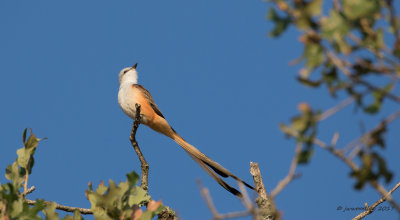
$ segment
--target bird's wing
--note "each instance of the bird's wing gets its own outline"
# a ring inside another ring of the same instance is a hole
[[[138,84],[133,84],[132,87],[139,89],[145,96],[148,100],[150,104],[150,105],[156,114],[163,118],[165,118],[163,114],[161,112],[158,107],[155,103],[153,98],[148,90],[147,90],[142,86]]]

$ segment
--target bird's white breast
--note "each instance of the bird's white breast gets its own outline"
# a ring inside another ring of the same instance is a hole
[[[135,103],[136,104],[137,103],[138,95],[132,91],[132,87],[131,84],[122,84],[120,87],[118,94],[118,102],[123,112],[133,119],[134,119],[136,111]]]

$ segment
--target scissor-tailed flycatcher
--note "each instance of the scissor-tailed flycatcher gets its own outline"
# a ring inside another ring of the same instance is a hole
[[[163,134],[169,137],[179,144],[203,169],[223,187],[230,192],[238,196],[242,196],[240,192],[222,180],[218,175],[225,177],[231,177],[236,180],[241,182],[253,190],[254,188],[236,176],[216,162],[212,160],[201,152],[196,148],[188,143],[181,137],[176,132],[169,124],[155,103],[151,95],[143,86],[139,85],[137,80],[138,76],[136,71],[137,63],[134,66],[125,68],[119,73],[119,80],[120,86],[118,96],[118,101],[122,109],[130,118],[134,119],[136,114],[136,104],[141,104],[141,122],[154,130]]]

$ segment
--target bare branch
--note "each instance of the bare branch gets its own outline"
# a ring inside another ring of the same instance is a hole
[[[253,177],[254,182],[255,184],[255,188],[258,195],[262,198],[267,199],[267,193],[265,187],[263,183],[261,174],[259,168],[258,163],[250,162],[250,172]]]
[[[253,178],[255,185],[256,192],[257,192],[259,196],[256,200],[259,209],[258,210],[259,214],[258,214],[262,220],[268,220],[279,219],[279,214],[276,209],[273,200],[273,198],[268,196],[263,182],[262,180],[261,173],[259,169],[258,163],[256,163],[250,162],[250,172],[253,177]]]
[[[82,208],[76,207],[72,207],[56,204],[56,209],[68,212],[73,212],[77,210],[82,214],[93,214],[93,212],[89,209]],[[36,201],[27,199],[24,200],[30,205],[35,205],[36,203]],[[53,202],[49,201],[45,201],[44,203],[47,205],[51,204]]]
[[[335,132],[332,138],[331,143],[331,147],[335,148],[339,137],[339,133],[337,132]]]
[[[355,82],[359,83],[367,87],[369,90],[381,92],[383,94],[394,101],[399,102],[400,102],[400,97],[386,91],[369,83],[369,82],[363,80],[359,78],[355,78],[352,74],[350,70],[346,68],[342,60],[339,58],[333,53],[329,51],[327,53],[327,57],[331,60],[334,65],[340,69],[343,73],[345,75],[350,79]]]
[[[198,178],[197,183],[202,196],[211,212],[213,216],[213,219],[221,219],[221,216],[216,209],[210,194],[208,188],[203,187],[201,182]]]
[[[317,117],[318,122],[319,121],[322,121],[334,114],[341,110],[342,109],[355,101],[356,100],[352,97],[349,97],[337,105],[327,110]]]
[[[270,197],[274,198],[293,180],[295,172],[298,162],[298,158],[301,151],[302,144],[301,143],[297,143],[295,150],[295,154],[291,164],[290,167],[288,174],[284,179],[279,182],[279,183],[271,193]]]
[[[31,193],[36,189],[35,186],[34,186],[30,187],[30,188],[25,191],[27,192],[23,192],[22,196],[25,198],[27,194],[30,194]]]
[[[140,124],[141,118],[140,111],[141,107],[139,103],[135,105],[136,109],[136,114],[132,127],[130,138],[131,143],[135,151],[139,158],[141,165],[141,186],[144,190],[148,190],[148,178],[149,166],[142,153],[136,140],[136,133],[138,128]]]
[[[238,181],[238,185],[241,193],[242,193],[242,198],[240,198],[241,202],[242,202],[243,206],[247,208],[247,210],[255,215],[256,213],[256,211],[251,200],[250,199],[244,184],[242,182]]]
[[[343,148],[343,151],[344,153],[349,151],[353,148],[355,148],[349,157],[350,159],[354,157],[362,144],[363,139],[367,139],[376,131],[380,129],[384,126],[392,122],[398,118],[400,117],[400,110],[397,111],[391,114],[386,118],[380,122],[377,126],[366,133],[360,137],[355,140],[352,141]]]
[[[340,12],[340,5],[339,0],[335,0],[333,1],[334,9],[338,12]]]
[[[225,219],[236,218],[240,217],[249,216],[253,214],[250,210],[242,211],[238,212],[234,212],[223,214],[219,214],[217,210],[216,209],[211,196],[209,192],[208,188],[203,187],[200,180],[197,180],[197,183],[202,196],[211,212],[213,216],[212,220],[220,220]]]
[[[371,206],[366,209],[367,210],[361,213],[352,219],[354,220],[358,220],[363,218],[368,215],[372,213],[377,206],[385,201],[389,198],[390,198],[392,193],[400,186],[400,182],[396,184],[387,194],[377,201]]]

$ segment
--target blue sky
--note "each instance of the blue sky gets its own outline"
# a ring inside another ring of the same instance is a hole
[[[49,138],[39,144],[35,157],[36,161],[30,181],[37,189],[29,198],[43,198],[70,206],[91,207],[83,194],[90,180],[96,185],[102,180],[125,181],[125,174],[133,170],[140,171],[140,164],[129,142],[129,134],[132,121],[121,111],[117,102],[118,74],[121,69],[138,62],[139,82],[148,89],[171,125],[190,143],[246,181],[252,182],[249,167],[249,161],[258,162],[268,191],[272,190],[287,173],[293,156],[295,143],[286,139],[277,126],[297,113],[296,107],[299,102],[309,102],[313,107],[326,109],[338,103],[344,96],[335,100],[329,97],[325,89],[313,90],[298,84],[295,79],[299,66],[289,66],[288,62],[301,55],[302,50],[297,31],[291,30],[277,40],[266,36],[272,25],[265,18],[268,4],[261,1],[186,1],[182,0],[160,1],[59,1],[39,0],[35,1],[0,1],[0,74],[0,98],[1,102],[0,127],[1,148],[0,159],[1,170],[12,163],[21,144],[22,131],[26,127],[32,128],[36,136]],[[237,199],[214,182],[175,142],[141,125],[137,138],[141,148],[150,165],[149,194],[174,209],[182,219],[210,219],[211,214],[201,197],[196,182],[197,178],[209,189],[219,212],[225,213],[244,209]],[[285,219],[337,219],[353,217],[359,213],[336,211],[337,206],[356,207],[375,202],[380,196],[368,186],[361,192],[352,190],[353,180],[349,178],[349,168],[325,151],[317,148],[311,164],[299,167],[302,176],[289,185],[275,200]],[[329,142],[335,130],[341,134],[337,147],[343,146],[361,134],[359,123],[363,121],[369,130],[385,115],[399,108],[389,101],[381,114],[370,116],[354,115],[354,106],[350,106],[333,118],[327,119],[320,127],[319,138]],[[383,152],[393,172],[400,173],[398,137],[394,132],[400,128],[400,122],[389,125],[388,148]],[[395,211],[375,212],[369,219],[393,218],[398,216]],[[392,183],[384,186],[391,188],[400,179],[395,175]],[[6,181],[1,171],[0,182]],[[393,197],[400,199],[397,191]]]

